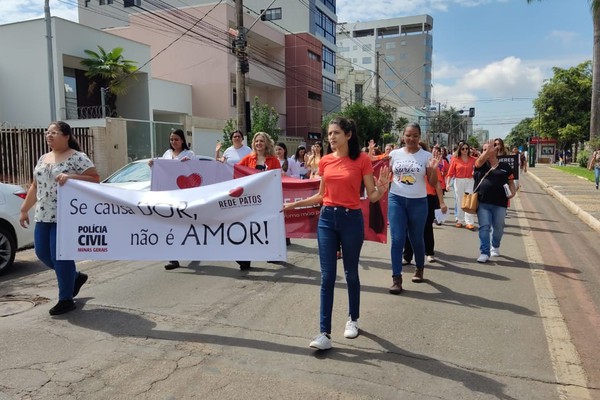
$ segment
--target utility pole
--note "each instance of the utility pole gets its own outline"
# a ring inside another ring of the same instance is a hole
[[[379,78],[379,58],[380,54],[377,50],[376,54],[375,71],[375,106],[380,109],[380,99]]]
[[[57,121],[55,88],[54,73],[53,51],[52,46],[52,39],[51,18],[50,11],[49,0],[45,0],[44,10],[45,14],[46,33],[47,41],[48,70],[48,78],[50,102],[50,116],[52,121]]]
[[[246,118],[246,80],[245,74],[248,72],[249,68],[246,51],[247,42],[246,37],[246,31],[244,27],[244,21],[243,4],[242,0],[235,0],[235,7],[238,33],[235,42],[235,49],[237,61],[236,66],[236,88],[237,124],[237,128],[245,135],[247,135]]]

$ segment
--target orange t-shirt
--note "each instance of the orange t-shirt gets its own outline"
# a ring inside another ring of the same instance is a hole
[[[463,161],[461,157],[452,157],[449,168],[447,176],[451,177],[460,178],[473,178],[474,167],[476,159],[477,158],[471,157],[468,158],[467,162]]]
[[[436,188],[429,183],[429,180],[426,175],[425,179],[426,183],[426,187],[427,195],[432,195],[436,196],[437,195]],[[438,182],[443,182],[443,177],[441,172],[439,168],[436,168]]]
[[[256,168],[257,164],[257,155],[253,152],[244,157],[240,160],[239,165],[246,166],[252,168]],[[281,165],[277,157],[273,156],[267,156],[265,159],[266,170],[280,169]]]
[[[325,155],[319,163],[319,174],[324,182],[325,186],[325,192],[323,198],[323,205],[328,206],[338,206],[353,209],[360,209],[360,191],[364,175],[373,174],[372,162],[366,153],[361,152],[357,159],[353,160],[348,157],[337,157],[332,154]]]

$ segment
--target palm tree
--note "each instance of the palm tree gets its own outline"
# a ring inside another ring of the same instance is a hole
[[[90,57],[81,61],[81,64],[88,68],[85,74],[90,80],[88,88],[88,97],[98,90],[104,90],[106,104],[109,110],[109,116],[116,112],[116,101],[118,96],[126,93],[127,87],[127,78],[132,77],[137,68],[133,65],[135,61],[124,59],[122,54],[123,48],[119,47],[115,48],[111,51],[107,52],[100,46],[98,46],[99,53],[87,49],[83,51]]]
[[[590,140],[596,138],[600,137],[600,111],[598,110],[600,90],[600,0],[588,0],[593,17],[593,27],[594,35],[592,77],[592,97],[591,106],[590,129]],[[534,1],[543,1],[541,0],[527,0],[528,4]]]

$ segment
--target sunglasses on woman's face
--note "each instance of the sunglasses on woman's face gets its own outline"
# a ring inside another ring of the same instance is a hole
[[[468,150],[468,147],[462,147],[461,150]]]

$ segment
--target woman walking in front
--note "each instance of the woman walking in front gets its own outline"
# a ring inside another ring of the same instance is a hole
[[[475,163],[475,184],[479,205],[477,211],[479,226],[480,254],[476,262],[486,263],[492,255],[496,257],[500,255],[499,247],[503,235],[507,208],[509,199],[515,195],[516,189],[513,178],[513,171],[509,163],[498,161],[498,156],[504,152],[504,146],[502,141],[497,139],[487,141],[483,146],[483,151]],[[506,191],[505,186],[509,188],[510,194]]]
[[[437,169],[441,155],[434,159],[431,153],[420,147],[421,130],[418,123],[410,123],[404,128],[403,139],[405,146],[390,153],[393,180],[389,195],[388,210],[391,239],[392,285],[389,289],[390,294],[400,294],[402,290],[402,269],[403,249],[407,234],[412,245],[415,259],[416,270],[412,280],[417,283],[423,281],[425,254],[424,231],[428,213],[427,191],[425,182],[426,178],[432,186],[436,188],[437,180]]]
[[[35,213],[34,244],[36,255],[46,266],[54,270],[57,277],[59,291],[57,304],[49,310],[50,315],[59,315],[74,310],[76,306],[73,300],[89,277],[85,274],[77,271],[74,260],[57,260],[56,255],[57,233],[57,198],[58,186],[63,185],[67,180],[73,179],[99,183],[99,176],[92,162],[85,153],[81,152],[79,144],[74,137],[70,126],[66,122],[58,121],[50,124],[46,132],[46,141],[51,151],[41,156],[34,169],[34,178],[20,211],[20,225],[26,228],[30,223],[28,212],[35,203]]]
[[[321,177],[319,192],[312,197],[296,202],[284,204],[284,209],[311,206],[322,204],[317,233],[321,273],[320,334],[308,346],[321,350],[326,350],[332,348],[331,333],[331,324],[337,263],[336,254],[340,241],[343,252],[343,263],[348,290],[349,308],[349,317],[344,329],[344,338],[354,338],[358,336],[358,325],[360,302],[360,284],[358,268],[360,253],[364,238],[364,223],[360,204],[361,184],[364,184],[370,202],[377,202],[386,192],[389,182],[389,167],[382,167],[378,181],[374,179],[372,164],[368,155],[360,151],[356,127],[353,121],[343,118],[336,118],[329,123],[328,134],[330,152],[319,161],[318,172]]]

